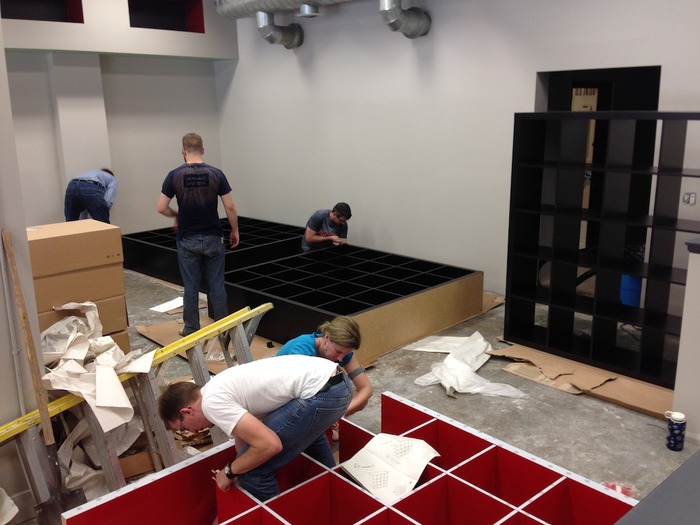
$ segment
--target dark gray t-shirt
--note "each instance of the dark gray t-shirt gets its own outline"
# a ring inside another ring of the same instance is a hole
[[[330,209],[315,211],[307,222],[306,227],[314,231],[319,235],[324,236],[337,236],[343,238],[347,238],[347,233],[348,229],[347,224],[333,224],[330,219]],[[332,241],[313,243],[307,243],[303,234],[301,243],[302,251],[306,252],[311,250],[329,247],[332,246]]]

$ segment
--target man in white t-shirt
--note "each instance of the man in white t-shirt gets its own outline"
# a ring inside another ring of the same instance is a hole
[[[336,363],[322,358],[298,355],[289,355],[267,358],[229,368],[212,377],[208,383],[201,387],[190,382],[171,384],[159,398],[159,414],[169,429],[197,432],[215,425],[236,441],[237,456],[215,475],[218,488],[225,491],[237,480],[239,485],[263,502],[279,493],[275,471],[303,452],[331,469],[336,465],[324,431],[343,416],[352,399],[352,384]]]

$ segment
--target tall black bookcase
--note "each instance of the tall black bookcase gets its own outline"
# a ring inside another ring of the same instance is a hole
[[[682,314],[672,302],[672,289],[682,290],[685,284],[686,266],[674,259],[675,248],[685,233],[700,234],[700,221],[679,218],[684,178],[700,178],[700,171],[684,165],[689,125],[700,120],[700,113],[634,112],[552,112],[515,115],[508,250],[505,319],[505,339],[672,389],[674,382]]]

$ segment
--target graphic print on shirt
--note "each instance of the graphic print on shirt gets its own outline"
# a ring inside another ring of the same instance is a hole
[[[195,188],[208,186],[209,179],[207,173],[185,173],[183,183],[184,188]]]

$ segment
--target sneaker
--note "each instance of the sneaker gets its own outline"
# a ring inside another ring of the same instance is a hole
[[[185,334],[185,329],[183,328],[178,331],[178,335],[181,337],[183,337],[187,334]]]

